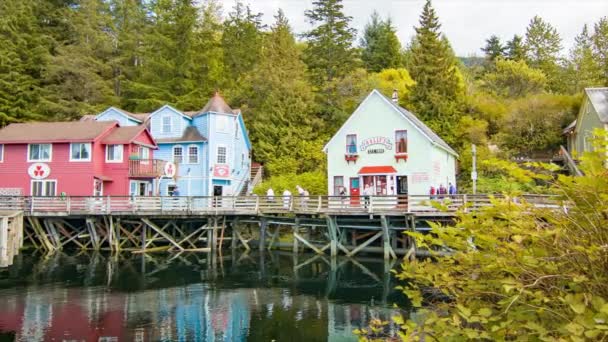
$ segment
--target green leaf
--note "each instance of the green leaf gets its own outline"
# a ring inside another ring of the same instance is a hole
[[[568,324],[565,327],[567,331],[577,336],[578,336],[582,335],[585,329],[584,328],[582,325],[573,322]]]

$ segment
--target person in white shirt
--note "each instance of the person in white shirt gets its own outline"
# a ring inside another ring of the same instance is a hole
[[[274,192],[272,188],[269,188],[267,191],[267,199],[269,203],[274,201]]]
[[[365,186],[363,192],[365,204],[365,208],[367,208],[369,204],[370,200],[370,196],[374,195],[373,194],[373,190],[370,186],[369,184],[365,184]]]
[[[292,193],[287,189],[285,189],[283,193],[283,207],[286,209],[288,209],[290,204],[290,199],[292,195]]]

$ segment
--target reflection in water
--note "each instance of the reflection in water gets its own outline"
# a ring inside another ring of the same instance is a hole
[[[20,256],[12,267],[0,272],[0,340],[37,341],[65,340],[108,341],[344,341],[356,340],[351,330],[365,326],[371,318],[388,319],[397,312],[390,305],[403,297],[395,291],[389,271],[393,265],[384,265],[382,261],[342,259],[332,263],[325,258],[286,254],[234,255],[220,259],[194,254],[170,255],[162,257],[142,256],[131,257],[95,255],[57,255],[47,258]]]

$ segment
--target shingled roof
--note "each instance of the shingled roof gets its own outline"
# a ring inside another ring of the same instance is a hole
[[[183,135],[178,138],[174,138],[156,139],[157,143],[176,143],[197,142],[204,142],[208,139],[201,135],[197,128],[194,126],[188,126],[184,131]]]
[[[591,103],[598,115],[601,122],[604,123],[608,123],[608,87],[604,87],[602,88],[586,88],[585,91]]]
[[[40,143],[67,142],[88,142],[94,140],[109,129],[117,125],[117,122],[113,121],[98,122],[94,121],[75,121],[71,122],[44,122],[22,123],[13,123],[0,130],[0,144]]]
[[[217,91],[214,95],[207,103],[199,113],[201,114],[209,112],[224,113],[233,113],[233,111],[230,106],[229,106],[221,95]]]
[[[142,132],[146,130],[145,126],[129,126],[119,127],[115,129],[102,140],[102,144],[129,144],[135,141],[135,140]],[[151,141],[155,140],[150,136]],[[152,146],[156,147],[155,144]]]

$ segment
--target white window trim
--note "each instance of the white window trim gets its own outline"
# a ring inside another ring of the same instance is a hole
[[[355,147],[356,151],[355,153],[351,153],[348,151],[346,151],[346,154],[351,155],[359,155],[359,143],[358,134],[356,133],[347,133],[345,136],[345,146],[344,144],[345,149],[345,151],[348,146],[348,137],[354,135],[355,137]]]
[[[398,131],[405,131],[406,133],[406,150],[408,150],[409,140],[409,130],[407,129],[395,129],[394,132],[393,136],[394,138],[394,151],[395,155],[401,156],[402,155],[408,155],[408,152],[400,152],[402,153],[397,152],[397,143],[396,136]]]
[[[229,156],[228,147],[225,145],[217,145],[216,148],[215,159],[215,163],[225,165],[223,164],[228,164]],[[219,148],[222,147],[225,149],[225,161],[224,163],[220,163],[218,159],[219,155]]]
[[[51,162],[52,160],[53,148],[53,144],[51,143],[31,143],[33,144],[28,144],[27,153],[27,162]],[[30,159],[30,150],[32,145],[49,145],[49,158],[47,159]]]
[[[54,192],[54,196],[51,197],[56,197],[58,196],[57,191],[58,182],[57,179],[45,179],[39,180],[31,179],[30,182],[30,196],[34,196],[33,193],[33,183],[36,182],[42,182],[43,184],[47,182],[53,182],[55,183]],[[35,196],[38,197],[50,197],[46,195],[44,196]]]
[[[0,144],[0,163],[4,162],[4,158],[5,150],[4,146],[5,146],[4,144]]]
[[[161,128],[160,130],[162,134],[169,134],[173,132],[173,120],[172,116],[168,115],[165,115],[161,116]],[[164,122],[165,118],[168,118],[169,120],[169,125],[170,127],[169,131],[165,131],[164,129],[165,127]]]
[[[105,152],[105,159],[106,163],[122,163],[124,159],[124,145],[122,144],[109,144],[111,145],[106,145]],[[109,160],[108,157],[108,151],[110,146],[120,146],[121,148],[120,159],[114,160]]]
[[[172,148],[172,162],[175,162],[175,149],[177,148],[181,148],[182,151],[181,160],[179,163],[180,164],[185,164],[184,162],[185,160],[184,149],[183,145],[174,145]]]
[[[70,143],[69,160],[71,162],[90,162],[92,157],[92,144],[90,143]],[[76,144],[81,144],[88,145],[89,147],[89,157],[86,159],[73,159],[72,156],[72,146]]]
[[[193,164],[191,165],[199,164],[200,160],[200,149],[197,145],[191,144],[192,145],[188,145],[186,150],[187,152],[186,156],[187,162],[187,164]],[[197,153],[196,154],[196,162],[192,163],[191,161],[190,163],[190,148],[192,147],[196,148]]]

